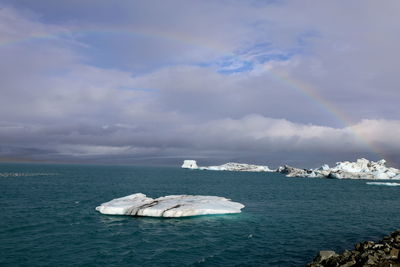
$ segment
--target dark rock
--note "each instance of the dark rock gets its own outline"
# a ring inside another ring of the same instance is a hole
[[[355,245],[355,249],[358,251],[361,251],[363,247],[362,244],[363,243],[358,243]]]
[[[398,259],[399,257],[399,249],[395,248],[392,248],[389,255],[390,257],[390,259]]]
[[[375,250],[381,249],[385,246],[382,244],[376,244],[371,248]]]
[[[393,232],[390,236],[386,236],[379,242],[368,241],[355,244],[355,250],[350,251],[346,250],[341,254],[337,254],[333,251],[321,251],[317,256],[312,263],[307,264],[307,266],[318,267],[332,267],[330,266],[339,267],[349,267],[353,266],[356,267],[360,266],[367,267],[371,266],[386,267],[400,267],[400,230]]]
[[[367,262],[365,263],[371,265],[375,265],[378,260],[378,258],[373,255],[369,255],[368,258]]]
[[[346,259],[350,258],[352,254],[349,250],[345,250],[342,254],[342,256],[345,260]]]
[[[320,251],[318,257],[317,255],[317,260],[322,261],[323,261],[337,255],[334,251]]]
[[[365,252],[361,254],[361,258],[363,259],[367,259],[369,255],[369,252],[365,251]]]
[[[375,243],[371,241],[368,241],[363,243],[364,249],[364,250],[372,248],[375,244]]]
[[[350,267],[356,265],[356,261],[354,259],[350,261],[345,263],[345,264],[340,265],[340,267]]]
[[[392,233],[391,234],[392,237],[400,236],[400,230],[397,230]]]

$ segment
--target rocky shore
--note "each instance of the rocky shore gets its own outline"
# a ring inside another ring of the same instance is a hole
[[[383,238],[383,239],[377,242],[369,241],[361,243],[357,243],[354,250],[345,250],[342,254],[337,254],[333,251],[320,251],[318,255],[315,257],[314,261],[305,266],[310,267],[362,267],[378,266],[385,267],[400,267],[400,229]]]

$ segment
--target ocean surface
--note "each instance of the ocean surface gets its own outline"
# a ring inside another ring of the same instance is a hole
[[[276,173],[253,173],[196,171],[184,170],[177,167],[147,167],[80,165],[10,164],[1,163],[0,168],[0,266],[69,266],[73,265],[102,266],[106,265],[115,266],[186,266],[302,266],[313,258],[318,251],[351,249],[356,242],[367,240],[377,240],[392,231],[400,228],[400,187],[371,185],[361,180],[336,180],[312,178],[288,178]],[[245,205],[241,214],[204,216],[172,219],[102,215],[95,210],[96,206],[109,200],[139,192],[154,197],[176,194],[214,195],[230,198]]]

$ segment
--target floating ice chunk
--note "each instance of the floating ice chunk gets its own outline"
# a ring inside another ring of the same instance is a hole
[[[120,215],[134,215],[138,212],[138,208],[143,206],[154,202],[154,200],[141,193],[137,193],[123,197],[111,200],[111,201],[104,203],[97,207],[96,206],[96,210],[103,214]]]
[[[396,183],[384,182],[368,182],[365,184],[372,185],[377,185],[392,186],[400,186],[400,183]]]
[[[201,167],[200,168],[200,169],[207,170],[226,171],[237,171],[256,172],[271,172],[274,170],[271,170],[266,166],[249,164],[239,163],[230,162],[225,164],[217,166]]]
[[[7,172],[9,173],[0,173],[0,177],[26,177],[43,176],[53,176],[60,175],[57,173],[13,173]]]
[[[222,165],[216,166],[198,167],[196,161],[192,160],[185,160],[182,166],[182,168],[195,169],[205,170],[222,171],[236,171],[257,172],[272,172],[275,170],[271,170],[267,167],[269,166],[255,165],[250,164],[238,163],[230,162]]]
[[[181,166],[182,168],[191,169],[198,169],[197,162],[194,160],[184,160],[183,165]]]
[[[327,164],[322,165],[320,168],[316,169],[318,170],[322,170],[325,171],[330,169],[329,165]]]
[[[145,195],[140,193],[127,196],[126,197],[118,198],[102,204],[95,209],[101,213],[113,215],[152,216],[150,217],[181,217],[214,214],[219,214],[240,213],[244,205],[240,203],[230,201],[230,200],[222,197],[212,196],[175,195],[172,195],[155,199],[149,198]]]
[[[381,160],[376,162],[372,161],[363,158],[358,160],[355,162],[337,162],[335,167],[331,168],[330,169],[328,165],[324,165],[317,169],[312,170],[302,169],[291,167],[286,165],[277,169],[276,171],[284,174],[289,177],[320,177],[340,179],[358,179],[381,180],[391,180],[400,179],[400,170],[393,168],[387,168],[385,160]]]

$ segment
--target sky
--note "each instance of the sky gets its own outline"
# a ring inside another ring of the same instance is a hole
[[[400,83],[399,79],[400,59],[400,2],[396,0],[340,0],[336,1],[286,0],[167,0],[121,0],[117,1],[101,0],[0,0],[0,160],[70,162],[151,165],[180,165],[183,159],[196,159],[200,165],[219,164],[231,161],[261,164],[273,167],[286,164],[302,167],[314,167],[363,157],[373,160],[384,158],[393,166],[400,167]]]

